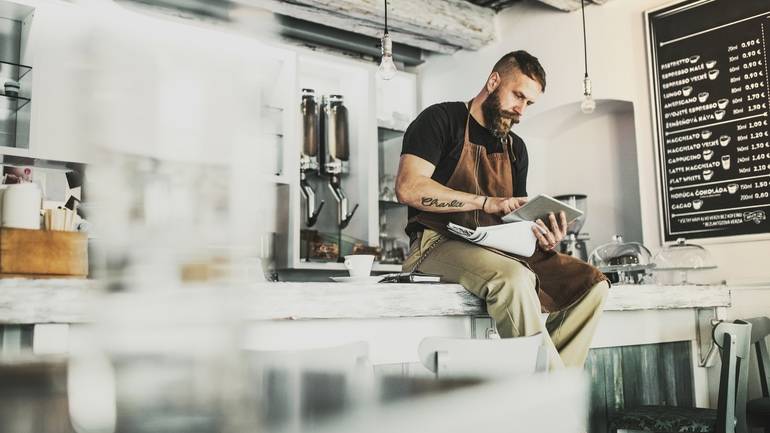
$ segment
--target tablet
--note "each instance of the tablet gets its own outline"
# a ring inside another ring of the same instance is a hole
[[[512,212],[502,217],[503,222],[530,221],[534,221],[540,219],[547,223],[548,213],[553,213],[558,217],[559,212],[564,211],[566,216],[567,224],[569,224],[579,217],[583,215],[582,211],[544,194],[540,194],[533,198],[529,199],[526,204]]]

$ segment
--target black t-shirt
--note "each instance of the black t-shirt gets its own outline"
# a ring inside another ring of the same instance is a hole
[[[432,179],[442,184],[446,184],[457,166],[463,145],[465,123],[469,112],[464,102],[446,102],[433,105],[427,108],[409,125],[403,137],[402,154],[412,154],[430,162],[436,166]],[[512,165],[513,192],[515,197],[527,196],[526,181],[528,166],[528,157],[525,143],[519,136],[510,132],[515,160]],[[491,131],[482,126],[471,116],[469,122],[469,138],[472,143],[485,146],[487,153],[505,152],[505,141],[494,136]],[[418,224],[407,224],[406,231],[408,235],[424,229]],[[417,209],[409,207],[408,214],[410,219],[418,213]]]

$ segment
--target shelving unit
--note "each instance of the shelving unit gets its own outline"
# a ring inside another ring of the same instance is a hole
[[[409,124],[416,117],[416,75],[400,71],[391,81],[377,80],[378,173],[380,181],[378,198],[379,228],[380,245],[387,260],[396,260],[408,253],[409,241],[404,231],[408,216],[408,207],[395,201],[395,179],[401,152],[403,136]]]
[[[301,253],[304,230],[306,235],[317,236],[325,242],[338,242],[339,256],[348,255],[354,242],[368,246],[379,246],[383,239],[398,239],[404,249],[408,248],[408,240],[403,231],[406,220],[406,206],[395,202],[395,195],[380,203],[380,178],[383,173],[391,173],[394,179],[400,151],[400,139],[416,111],[416,76],[400,72],[395,88],[376,77],[376,65],[325,53],[313,53],[298,49],[295,53],[295,69],[292,74],[294,86],[278,100],[263,98],[263,118],[268,118],[283,109],[281,126],[283,147],[280,166],[284,170],[277,173],[270,171],[269,179],[277,185],[278,229],[276,236],[276,264],[279,269],[290,270],[345,271],[343,263],[304,260]],[[322,96],[337,94],[342,95],[349,114],[350,157],[349,171],[342,175],[342,185],[351,210],[358,203],[358,209],[350,224],[341,231],[337,225],[337,204],[330,191],[327,178],[310,172],[308,178],[315,191],[317,204],[323,200],[325,205],[316,224],[308,229],[305,222],[305,205],[299,185],[299,162],[302,144],[301,92],[303,88],[314,89],[318,104]],[[396,149],[395,158],[383,166],[382,143],[391,139]],[[375,264],[374,270],[380,272],[397,272],[401,270],[401,264]],[[265,134],[278,131],[265,126]],[[381,227],[383,217],[392,223]],[[382,99],[383,92],[392,93]]]
[[[4,95],[0,95],[0,111],[5,111],[15,113],[23,108],[32,101],[30,100],[32,99],[19,96],[11,96],[3,94]]]
[[[22,80],[28,73],[32,71],[32,67],[18,63],[12,62],[10,61],[0,60],[0,78],[7,79],[12,79],[16,81]]]
[[[23,63],[26,50],[29,28],[34,12],[33,8],[8,2],[0,1],[0,19],[0,37],[4,42],[0,52],[0,153],[21,156],[28,155],[29,145],[32,93],[32,67]],[[8,79],[19,83],[18,95],[10,95],[5,93],[4,84]]]
[[[383,257],[390,261],[405,258],[408,252],[409,243],[404,231],[405,226],[408,216],[407,206],[395,201],[395,176],[402,143],[403,132],[385,128],[378,128],[378,173],[380,181],[378,197],[379,233],[379,239]]]
[[[284,176],[288,177],[288,195],[280,197],[279,207],[286,208],[288,216],[277,235],[277,265],[279,269],[341,271],[345,269],[342,263],[318,261],[306,261],[301,257],[302,231],[309,230],[317,233],[306,233],[338,244],[340,256],[349,254],[354,242],[369,246],[378,244],[378,206],[376,201],[377,181],[370,173],[376,173],[376,153],[369,150],[375,149],[377,140],[375,106],[372,96],[374,92],[374,74],[376,66],[324,53],[314,53],[297,50],[295,80],[290,93],[291,99],[284,102],[284,107],[288,107],[284,132],[292,131],[292,138],[284,136]],[[342,95],[349,117],[350,157],[347,170],[341,177],[342,188],[348,199],[349,211],[358,203],[359,207],[348,226],[340,231],[337,222],[337,203],[329,189],[329,179],[312,172],[307,176],[316,194],[316,203],[324,201],[325,205],[315,226],[308,228],[305,222],[305,205],[299,187],[299,161],[302,145],[302,115],[300,109],[302,88],[314,88],[319,104],[321,96]],[[390,266],[387,271],[397,270],[394,266]]]

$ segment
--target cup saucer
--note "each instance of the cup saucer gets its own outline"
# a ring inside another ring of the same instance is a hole
[[[334,281],[340,283],[349,283],[368,284],[375,283],[379,282],[382,278],[382,276],[365,276],[357,277],[344,276],[340,277],[329,277]]]

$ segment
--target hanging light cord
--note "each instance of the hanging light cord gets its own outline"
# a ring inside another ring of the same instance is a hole
[[[585,77],[588,77],[587,51],[586,32],[585,13],[584,4],[585,0],[581,0],[581,7],[583,27],[584,49],[584,61],[585,73]],[[387,28],[387,14],[386,16],[386,30]]]
[[[387,9],[387,0],[384,0],[385,8],[385,33],[387,36],[388,32],[388,28]]]

